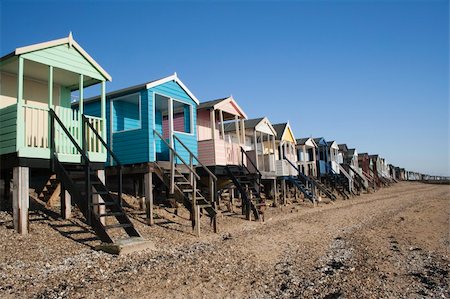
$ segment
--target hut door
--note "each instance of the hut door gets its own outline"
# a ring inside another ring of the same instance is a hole
[[[169,121],[169,104],[170,98],[157,94],[155,94],[155,130],[163,136],[166,142],[170,144],[170,135],[169,128],[170,130]],[[156,161],[169,161],[169,150],[166,144],[156,135],[154,141],[155,143]]]

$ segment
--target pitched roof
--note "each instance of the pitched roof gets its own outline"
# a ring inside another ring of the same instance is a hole
[[[31,52],[37,51],[61,45],[67,44],[74,48],[108,81],[112,81],[112,77],[87,53],[73,38],[71,31],[67,37],[63,38],[45,42],[35,44],[18,48],[17,48],[12,52],[0,58],[0,61],[3,61],[12,57],[24,54]]]
[[[225,105],[230,104],[233,108],[241,117],[246,119],[248,117],[247,116],[240,106],[237,103],[232,96],[229,96],[229,97],[212,100],[200,103],[197,107],[197,110],[206,109],[226,109],[225,107],[221,107],[221,105]],[[233,114],[235,113],[230,113]]]
[[[253,129],[265,118],[263,117],[261,118],[252,119],[246,120],[244,121],[244,125],[246,129]],[[226,123],[224,126],[224,130],[225,132],[234,131],[236,130],[235,126],[235,122],[229,122],[231,123]]]
[[[314,142],[319,146],[321,141],[322,141],[322,140],[326,142],[326,141],[323,137],[319,137],[317,138],[313,138]]]
[[[206,101],[207,102],[202,102],[198,105],[197,109],[205,109],[212,108],[217,104],[223,101],[228,99],[230,97],[225,97],[227,98],[222,98],[214,100]]]
[[[342,151],[348,151],[349,150],[346,144],[338,144],[339,150]]]
[[[349,156],[353,156],[355,153],[356,149],[352,148],[354,149],[348,149],[347,154]]]
[[[285,131],[286,128],[288,123],[281,123],[279,124],[274,124],[273,127],[275,130],[277,134],[277,139],[281,139],[284,131]]]
[[[176,73],[169,76],[139,84],[110,92],[106,94],[106,97],[116,97],[127,94],[131,93],[136,92],[143,89],[149,89],[162,84],[172,81],[174,81],[179,84],[182,89],[198,104],[199,102],[197,98],[193,95],[181,81],[178,77]],[[95,96],[84,100],[84,103],[93,102],[100,100],[100,96]],[[73,103],[73,105],[77,105],[77,103]]]
[[[303,145],[311,138],[307,137],[309,138],[302,138],[296,139],[297,144],[299,145]]]

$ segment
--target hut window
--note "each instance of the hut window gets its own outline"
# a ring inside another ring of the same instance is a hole
[[[128,95],[112,100],[113,111],[113,133],[134,130],[141,128],[141,116],[140,93]]]
[[[193,120],[192,113],[193,113],[191,105],[187,104],[174,100],[173,103],[173,125],[174,131],[179,132],[191,134],[193,132],[192,127],[192,118]]]

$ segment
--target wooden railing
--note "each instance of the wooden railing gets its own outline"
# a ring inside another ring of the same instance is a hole
[[[86,124],[89,123],[90,125],[86,127],[86,143],[87,141],[86,147],[87,151],[93,153],[105,153],[105,148],[102,144],[100,139],[103,135],[103,120],[98,117],[82,115]]]
[[[48,107],[43,107],[28,105],[23,105],[24,117],[24,142],[26,147],[35,148],[49,148],[49,115],[49,111]],[[22,134],[19,131],[18,134]]]
[[[27,104],[23,106],[24,114],[24,146],[33,149],[50,149],[50,140],[49,142],[50,130],[49,123],[50,121],[49,108],[44,106],[36,106]],[[78,111],[70,108],[55,106],[54,112],[55,114],[76,142],[81,146],[81,118]],[[79,155],[77,150],[58,122],[55,125],[54,139],[55,145],[55,152],[58,154],[73,155]],[[92,130],[92,128],[86,127],[86,148],[89,153],[106,153],[105,149],[101,144],[100,140]],[[103,119],[91,116],[85,116],[94,129],[102,136],[103,134]]]

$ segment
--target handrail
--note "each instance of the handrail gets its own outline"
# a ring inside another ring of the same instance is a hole
[[[109,153],[115,161],[117,165],[117,166],[121,167],[122,165],[120,162],[118,158],[115,154],[110,148],[98,132],[94,127],[89,121],[87,117],[83,114],[82,117],[83,122],[87,123],[88,125]]]
[[[257,173],[258,173],[261,178],[262,176],[262,174],[261,173],[254,163],[251,159],[248,154],[243,148],[244,147],[240,146],[241,154],[243,154],[247,157],[247,161],[249,161],[255,169]],[[244,165],[243,161],[241,161],[243,165]],[[255,153],[256,155],[256,150]]]
[[[174,134],[173,136],[188,152],[191,156],[195,158],[195,159],[204,170],[216,181],[217,181],[217,177],[205,166],[204,165],[198,158],[179,138]]]
[[[82,119],[83,123],[86,123],[103,145],[104,147],[114,160],[115,160],[116,164],[119,169],[118,180],[118,199],[119,205],[122,205],[123,182],[122,177],[123,167],[118,158],[115,154],[110,148],[98,132],[94,127],[89,121],[87,117],[83,114],[82,115]],[[87,136],[86,135],[84,131],[84,126],[83,128],[83,136]],[[87,140],[83,140],[84,143]]]
[[[298,172],[298,176],[300,176],[305,180],[313,184],[313,182],[309,177],[305,175],[300,171],[300,167],[298,166],[296,167],[294,163],[288,159],[286,158],[283,159],[285,160]]]
[[[286,160],[296,171],[300,172],[299,169],[299,167],[297,166],[295,166],[295,164],[285,157],[284,160]]]
[[[196,176],[196,178],[200,180],[200,177],[189,165],[169,144],[160,133],[155,130],[152,131],[166,144],[166,145],[183,163],[184,165],[188,167],[188,168],[191,172],[192,173]]]
[[[90,161],[88,157],[75,140],[71,134],[67,129],[63,123],[52,108],[50,108],[49,113],[51,115],[52,119],[56,120],[65,133],[69,139],[73,144],[76,148],[78,152],[82,155],[83,158],[89,165]],[[52,139],[52,142],[54,142],[54,139]]]
[[[50,142],[50,157],[52,161],[52,171],[56,170],[55,169],[55,163],[58,163],[57,158],[55,162],[55,126],[54,121],[56,120],[60,127],[78,151],[82,157],[84,162],[84,169],[86,177],[86,182],[85,186],[86,190],[86,197],[88,200],[88,213],[87,220],[90,225],[91,221],[91,193],[92,191],[90,185],[90,161],[85,151],[81,148],[68,130],[52,108],[49,109],[51,131]],[[82,140],[84,149],[85,143],[84,128],[83,130],[83,138]]]

